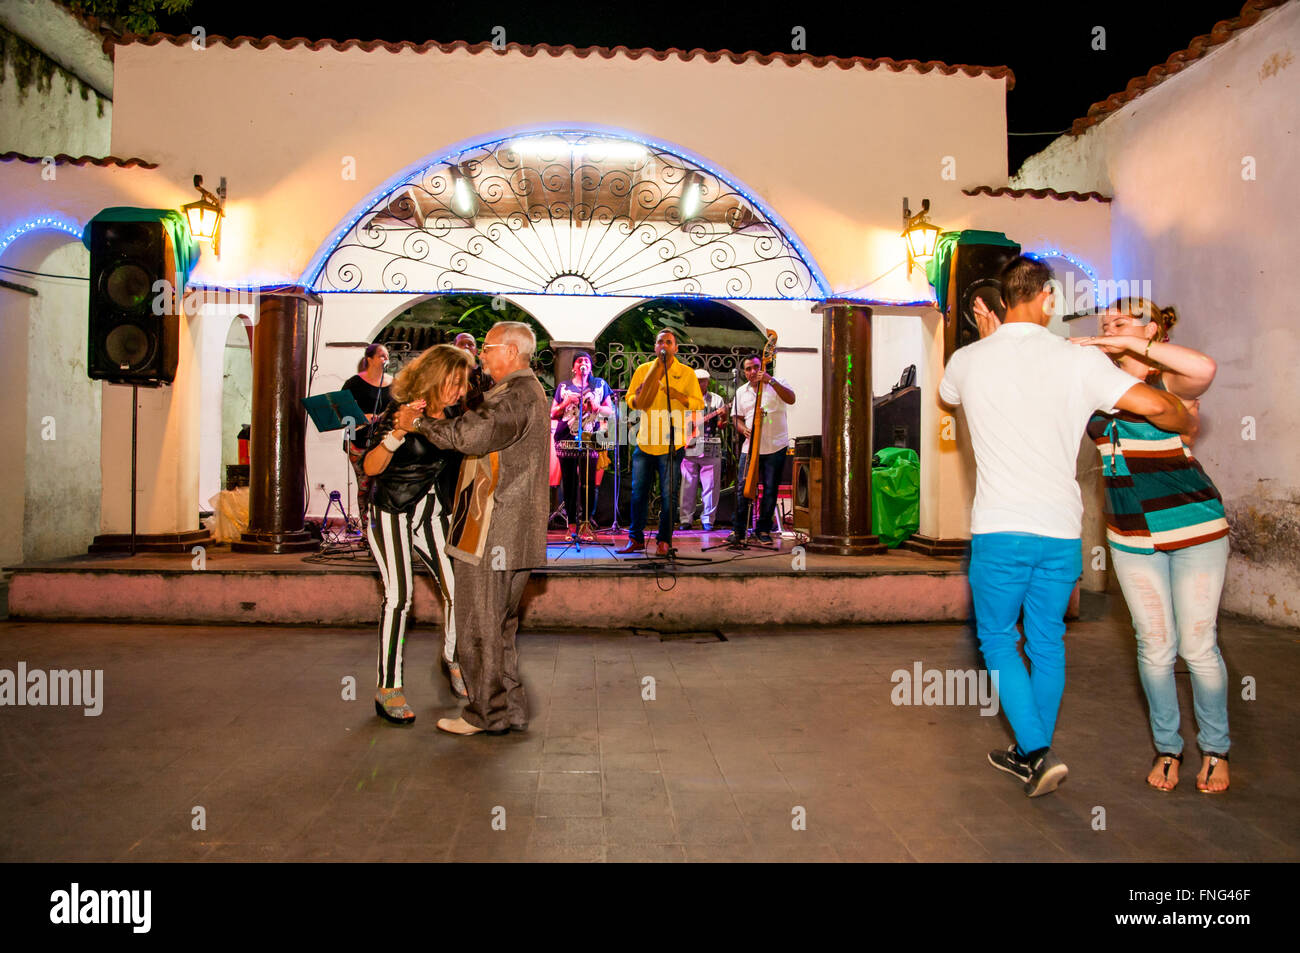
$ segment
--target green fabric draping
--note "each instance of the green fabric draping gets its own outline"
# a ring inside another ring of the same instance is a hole
[[[929,282],[935,290],[938,306],[941,310],[946,308],[948,287],[949,266],[954,249],[957,245],[968,244],[978,244],[999,245],[1019,248],[1019,244],[1007,238],[1004,233],[979,230],[963,230],[959,231],[941,233],[936,244],[935,255],[926,265],[926,272]]]
[[[175,209],[155,209],[128,207],[110,207],[102,210],[90,219],[83,231],[82,242],[89,250],[91,242],[91,224],[95,222],[160,222],[171,238],[174,252],[175,267],[182,289],[188,282],[189,276],[198,261],[200,252],[198,242],[192,237],[186,217]]]
[[[879,450],[875,455],[880,464],[872,468],[872,531],[887,548],[893,549],[919,529],[919,458],[916,452],[908,448],[887,447]]]

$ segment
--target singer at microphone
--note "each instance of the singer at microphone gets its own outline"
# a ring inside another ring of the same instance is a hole
[[[631,517],[628,542],[618,553],[627,554],[644,550],[650,488],[657,472],[660,485],[661,511],[657,535],[657,555],[669,555],[672,534],[677,518],[677,496],[676,479],[684,453],[685,431],[682,420],[690,412],[702,409],[705,403],[695,371],[676,359],[678,345],[676,333],[669,328],[658,333],[654,349],[655,359],[638,366],[627,389],[627,406],[642,413],[632,463]]]

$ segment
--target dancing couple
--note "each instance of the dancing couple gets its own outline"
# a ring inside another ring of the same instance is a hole
[[[468,702],[459,717],[439,719],[438,728],[459,735],[527,730],[527,705],[518,670],[516,644],[519,602],[531,568],[545,564],[545,533],[548,499],[547,442],[550,438],[548,400],[530,367],[537,341],[527,324],[503,321],[490,328],[481,351],[482,370],[494,383],[475,408],[464,405],[475,361],[469,349],[442,344],[429,349],[404,369],[393,382],[391,403],[372,427],[371,448],[365,459],[366,472],[373,477],[369,506],[371,547],[379,567],[385,596],[381,608],[376,710],[386,721],[410,725],[416,718],[403,689],[403,646],[413,587],[413,551],[433,573],[443,600],[444,638],[442,657],[454,693]]]
[[[974,303],[982,340],[953,353],[940,386],[940,397],[951,406],[963,405],[978,465],[969,572],[979,642],[1016,739],[1009,748],[989,753],[990,764],[1018,778],[1030,798],[1053,792],[1069,771],[1051,747],[1065,680],[1064,614],[1081,570],[1082,497],[1075,476],[1077,451],[1085,429],[1097,443],[1105,463],[1108,533],[1113,561],[1132,614],[1141,676],[1157,751],[1147,783],[1165,792],[1174,788],[1183,754],[1172,662],[1181,653],[1191,669],[1203,763],[1196,786],[1207,794],[1227,790],[1226,672],[1216,644],[1216,617],[1227,557],[1227,527],[1219,494],[1189,451],[1199,427],[1196,400],[1214,378],[1214,363],[1200,353],[1167,343],[1171,314],[1140,300],[1117,301],[1102,317],[1100,337],[1068,342],[1047,330],[1052,310],[1052,272],[1039,261],[1021,255],[1007,264],[1000,275],[1006,318],[1001,323],[982,301]],[[1017,650],[1017,620],[1023,610],[1027,670]]]

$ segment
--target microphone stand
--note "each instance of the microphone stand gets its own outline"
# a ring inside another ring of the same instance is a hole
[[[675,445],[671,414],[671,392],[669,388],[668,370],[671,365],[671,358],[664,366],[663,384],[668,412],[669,454],[669,488],[668,497],[669,507],[668,512],[660,512],[660,526],[665,518],[669,519],[671,528],[676,519],[675,507],[678,499],[680,474],[680,465],[675,458]],[[676,548],[670,545],[666,559],[669,565],[673,565],[678,559]],[[684,560],[691,562],[712,562],[709,557],[680,557]],[[646,561],[654,562],[653,558]]]

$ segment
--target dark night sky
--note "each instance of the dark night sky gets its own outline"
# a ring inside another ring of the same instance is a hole
[[[196,0],[187,15],[160,18],[160,31],[186,34],[192,25],[201,25],[211,34],[348,39],[424,40],[478,42],[492,39],[493,26],[502,25],[510,42],[639,47],[774,52],[790,51],[792,27],[805,26],[809,54],[913,59],[1012,67],[1017,83],[1007,98],[1010,133],[1063,131],[1093,103],[1117,91],[1218,22],[1239,14],[1244,0],[1148,0],[998,4],[890,3],[863,2],[848,10],[838,4],[788,4],[773,14],[769,6],[734,3],[713,7],[702,2],[613,5],[587,3],[559,5],[357,3],[324,11],[320,4]],[[1051,141],[1052,136],[1010,137],[1010,169]],[[1092,50],[1093,30],[1105,27],[1105,51]]]

